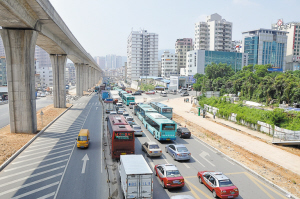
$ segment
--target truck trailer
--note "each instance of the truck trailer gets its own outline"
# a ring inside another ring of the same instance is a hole
[[[129,198],[152,199],[153,197],[153,172],[142,155],[120,155],[119,171],[121,180],[121,188],[125,199]]]

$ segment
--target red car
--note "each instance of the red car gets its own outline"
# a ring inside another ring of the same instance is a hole
[[[171,164],[162,164],[158,165],[155,165],[154,172],[156,176],[158,176],[159,181],[163,187],[168,189],[171,188],[180,188],[184,186],[184,179],[175,165]]]
[[[205,171],[201,171],[197,173],[197,176],[201,184],[204,183],[212,192],[213,197],[215,198],[219,197],[220,198],[234,198],[239,196],[239,191],[237,187],[233,184],[229,178],[222,173],[221,172]]]
[[[132,91],[130,90],[125,91],[128,93],[132,93]]]
[[[155,94],[155,91],[148,91],[144,94]]]

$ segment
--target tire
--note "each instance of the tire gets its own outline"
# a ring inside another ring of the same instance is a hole
[[[157,176],[157,173],[155,168],[154,171],[154,175]]]
[[[144,151],[144,148],[142,146],[142,151]]]
[[[199,177],[199,183],[202,184],[203,184],[201,177]]]
[[[166,149],[165,147],[165,152],[168,153],[167,147]]]
[[[162,179],[161,184],[164,189],[166,189],[165,185]]]
[[[213,197],[216,198],[217,198],[217,195],[214,189],[212,192]]]
[[[173,156],[172,156],[175,161],[176,159],[174,153]]]

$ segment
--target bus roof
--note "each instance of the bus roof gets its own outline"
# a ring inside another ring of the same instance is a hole
[[[124,131],[128,132],[129,131],[133,131],[132,127],[129,125],[124,117],[125,116],[119,115],[109,115],[108,118],[109,116],[109,121],[112,125],[113,131]]]
[[[141,108],[151,108],[153,107],[148,104],[139,103],[139,104],[136,105],[139,106]]]
[[[174,121],[169,119],[162,115],[158,113],[148,113],[150,112],[146,113],[147,116],[158,123],[159,124],[177,124]]]
[[[169,108],[173,109],[173,108],[166,105],[162,103],[158,102],[151,102],[150,105],[152,104],[157,106],[161,108]]]

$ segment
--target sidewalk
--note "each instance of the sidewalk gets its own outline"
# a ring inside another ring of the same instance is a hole
[[[212,121],[209,119],[201,117],[194,113],[190,112],[192,105],[191,103],[184,103],[182,98],[177,98],[168,101],[170,102],[165,101],[161,102],[167,105],[173,107],[173,112],[196,124],[198,124],[204,128],[234,143],[249,151],[254,153],[279,165],[297,174],[300,174],[300,157],[293,154],[289,153],[274,146],[268,144],[263,141],[260,141],[252,137],[231,129],[225,127]],[[271,142],[272,138],[262,133],[254,131],[243,126],[235,124],[231,122],[221,119],[216,118],[216,121],[233,127],[247,133],[260,138]]]

